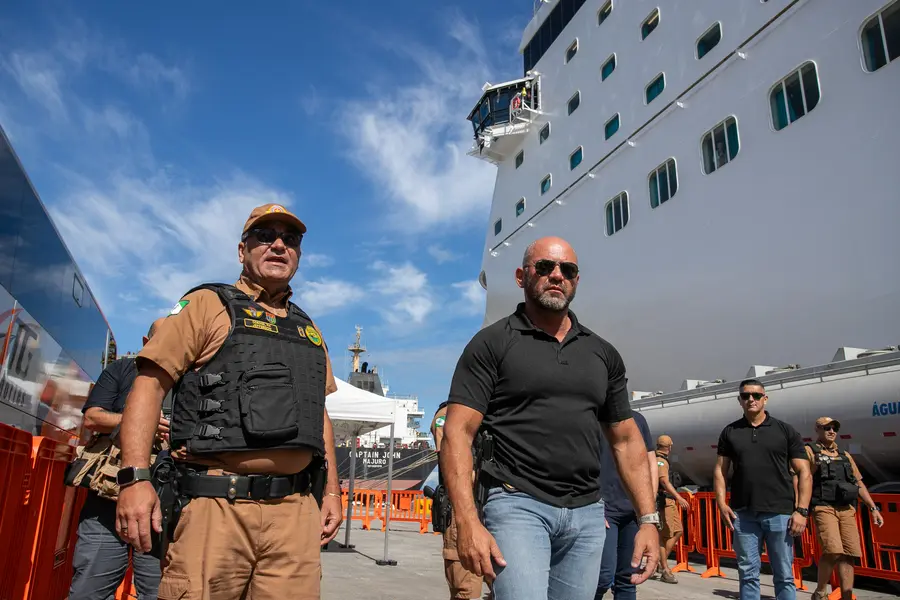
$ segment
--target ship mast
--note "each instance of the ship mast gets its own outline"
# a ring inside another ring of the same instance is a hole
[[[356,325],[356,336],[355,343],[347,348],[353,354],[352,363],[352,372],[359,372],[360,367],[359,356],[366,351],[365,347],[360,344],[362,327]]]

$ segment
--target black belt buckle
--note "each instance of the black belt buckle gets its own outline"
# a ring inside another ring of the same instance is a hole
[[[270,495],[272,482],[272,475],[262,475],[258,476],[249,476],[248,496],[253,500],[268,499]]]

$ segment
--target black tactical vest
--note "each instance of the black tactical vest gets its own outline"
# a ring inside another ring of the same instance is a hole
[[[656,456],[658,461],[664,461],[669,468],[669,482],[677,489],[681,484],[681,478],[680,473],[672,471],[668,456],[657,451]],[[663,486],[660,484],[658,485],[657,500],[658,503],[664,503],[666,499],[674,499],[674,496],[667,492]]]
[[[811,506],[820,505],[843,506],[855,503],[858,494],[858,489],[849,456],[845,451],[837,456],[829,456],[824,454],[820,445],[807,443],[813,453],[817,467],[814,471],[811,502]]]
[[[190,370],[175,384],[171,430],[172,448],[185,447],[191,455],[248,450],[303,448],[312,449],[324,456],[323,427],[325,401],[326,355],[322,340],[307,314],[289,302],[287,317],[276,317],[234,286],[223,284],[203,284],[191,290],[207,289],[215,291],[226,307],[232,323],[228,336],[220,349],[206,365],[196,371]]]

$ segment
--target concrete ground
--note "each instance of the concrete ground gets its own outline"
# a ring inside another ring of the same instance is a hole
[[[397,561],[397,566],[379,566],[375,562],[384,558],[384,534],[380,531],[363,531],[355,522],[350,534],[350,543],[356,547],[354,552],[327,551],[322,553],[323,575],[321,598],[325,600],[447,600],[449,595],[443,573],[440,535],[418,533],[418,525],[407,523],[392,523],[389,539],[388,558]],[[736,569],[725,566],[721,569],[727,578],[702,579],[700,575],[705,569],[705,565],[695,564],[696,573],[678,572],[679,583],[675,585],[650,580],[638,586],[638,599],[643,600],[696,600],[714,598],[739,599]],[[883,600],[899,597],[891,588],[879,591],[856,590],[857,600]],[[762,598],[775,598],[770,576],[764,573],[761,579]],[[808,599],[815,588],[814,582],[806,581],[807,591],[798,590],[797,597],[802,600]],[[343,542],[345,533],[343,527],[331,548],[338,542]]]

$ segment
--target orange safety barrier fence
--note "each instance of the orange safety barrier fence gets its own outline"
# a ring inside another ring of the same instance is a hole
[[[19,577],[19,561],[24,545],[24,527],[27,496],[32,466],[32,435],[22,430],[0,424],[0,598],[5,600],[12,597],[12,591]]]

